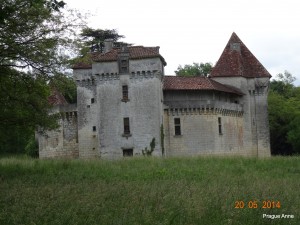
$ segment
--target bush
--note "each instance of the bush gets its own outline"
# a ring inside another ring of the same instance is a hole
[[[32,135],[29,140],[25,148],[25,153],[29,156],[36,158],[38,158],[39,157],[39,153],[38,144],[37,140],[36,140],[34,135]]]
[[[142,154],[145,156],[151,156],[153,151],[154,151],[155,147],[155,139],[154,137],[150,143],[150,148],[149,150],[146,146],[144,150],[142,150]]]

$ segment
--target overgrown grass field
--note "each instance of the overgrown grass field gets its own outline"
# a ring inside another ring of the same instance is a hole
[[[183,224],[181,225],[201,224],[205,225],[240,224],[244,225],[251,224],[300,224],[300,157],[274,157],[267,159],[243,158],[204,157],[190,158],[169,158],[165,159],[148,157],[142,158],[133,158],[114,161],[92,160],[44,160],[10,157],[1,157],[0,162],[0,223],[5,225],[20,224],[51,224],[55,225],[66,224],[128,225],[143,224],[154,225]],[[295,218],[263,218],[264,214],[269,215],[293,215]],[[262,208],[265,200],[266,208]]]

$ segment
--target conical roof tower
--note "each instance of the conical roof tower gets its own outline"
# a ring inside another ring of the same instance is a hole
[[[252,78],[257,77],[255,78],[262,77],[271,77],[271,75],[259,61],[250,51],[237,35],[233,32],[224,50],[212,71],[210,75],[212,77],[235,77],[239,76]]]

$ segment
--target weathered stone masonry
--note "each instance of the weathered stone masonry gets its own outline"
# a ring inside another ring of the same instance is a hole
[[[40,158],[59,157],[82,158],[107,158],[112,159],[127,156],[142,155],[142,150],[149,147],[151,140],[155,138],[155,149],[152,155],[161,156],[176,156],[209,154],[224,155],[239,155],[263,157],[270,156],[269,131],[268,123],[267,100],[269,80],[271,76],[234,32],[209,77],[188,77],[164,76],[165,59],[159,54],[159,47],[152,47],[134,46],[117,49],[108,40],[104,53],[92,54],[92,65],[78,64],[74,66],[74,78],[77,84],[77,106],[54,106],[53,112],[61,112],[60,128],[56,131],[51,131],[39,135]],[[164,135],[163,142],[161,131],[162,126]]]
[[[37,132],[38,136],[39,144],[39,154],[40,158],[78,158],[79,154],[78,149],[78,127],[77,123],[78,119],[77,113],[77,109],[76,105],[58,105],[54,106],[51,113],[60,113],[60,117],[59,121],[60,128],[57,130],[49,131],[45,133],[46,134]]]

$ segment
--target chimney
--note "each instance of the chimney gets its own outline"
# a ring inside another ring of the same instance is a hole
[[[113,39],[105,39],[104,42],[104,53],[106,53],[110,51],[111,49],[112,51],[113,45]]]

